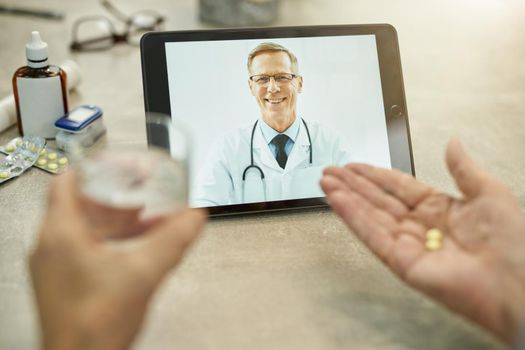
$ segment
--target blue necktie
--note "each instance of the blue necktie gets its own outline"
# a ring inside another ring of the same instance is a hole
[[[276,155],[276,159],[280,167],[284,169],[286,165],[287,159],[288,157],[285,151],[285,146],[289,138],[287,135],[283,134],[279,134],[273,138],[272,143],[276,146],[277,150]]]

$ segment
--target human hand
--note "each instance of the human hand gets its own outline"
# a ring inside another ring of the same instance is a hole
[[[488,329],[508,343],[515,341],[521,326],[525,321],[525,218],[515,198],[508,189],[477,166],[466,154],[457,140],[449,143],[446,160],[449,170],[463,194],[463,198],[453,198],[417,181],[411,176],[396,170],[388,170],[362,164],[350,164],[343,168],[333,167],[325,169],[321,184],[333,209],[367,246],[395,273],[409,285],[423,292]],[[441,248],[435,251],[425,249],[426,233],[430,228],[438,228],[444,235]]]
[[[132,342],[139,330],[152,295],[165,276],[181,259],[185,251],[201,230],[206,218],[202,211],[186,209],[176,213],[144,221],[139,219],[139,210],[111,212],[117,216],[113,222],[101,221],[93,227],[86,200],[80,195],[77,184],[77,176],[73,170],[57,178],[51,186],[47,213],[41,228],[36,248],[30,257],[30,268],[42,326],[43,346],[47,349],[126,349]],[[108,244],[109,238],[115,238]]]

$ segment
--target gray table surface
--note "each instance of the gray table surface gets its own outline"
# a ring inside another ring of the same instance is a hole
[[[478,328],[402,284],[368,252],[329,210],[311,212],[249,216],[212,221],[183,263],[166,281],[155,297],[145,327],[134,345],[136,349],[483,349],[503,347],[500,343]],[[443,154],[447,139],[458,136],[475,159],[511,187],[525,208],[525,4],[520,0],[434,0],[430,1],[346,0],[282,0],[277,25],[341,24],[354,23],[390,23],[398,29],[417,177],[421,180],[448,192],[457,193],[444,165]],[[67,49],[73,20],[85,14],[106,14],[97,1],[9,0],[3,3],[60,9],[67,14],[62,22],[0,15],[0,97],[11,92],[11,77],[16,68],[25,64],[24,45],[31,30],[38,29],[50,46],[50,60],[56,64],[70,57],[81,66],[83,81],[71,98],[71,106],[92,102],[103,107],[108,131],[106,142],[112,144],[145,143],[139,48],[121,44],[106,52],[74,54]],[[21,177],[0,186],[0,349],[29,349],[39,347],[38,328],[25,259],[32,246],[45,204],[46,188],[52,176],[33,168]],[[213,27],[198,21],[198,2],[194,0],[113,1],[126,12],[147,8],[157,9],[168,17],[166,29],[175,30]],[[0,134],[0,142],[5,142],[16,135],[15,127]]]

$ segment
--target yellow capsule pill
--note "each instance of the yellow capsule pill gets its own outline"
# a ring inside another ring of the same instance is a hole
[[[49,153],[47,157],[48,157],[49,160],[56,160],[57,158],[57,154],[53,152],[54,153]]]
[[[15,140],[16,145],[18,146],[22,144],[22,139],[18,138]]]
[[[37,161],[37,165],[42,166],[46,165],[47,163],[47,159],[43,158],[42,158]]]
[[[442,245],[441,241],[435,240],[427,240],[425,244],[427,250],[431,251],[435,251],[440,249]]]
[[[5,148],[6,152],[10,153],[14,151],[16,147],[14,147],[16,146],[12,144],[8,144]]]
[[[426,232],[426,239],[429,240],[435,240],[440,241],[443,239],[443,235],[441,231],[440,230],[436,228],[432,228]]]
[[[52,170],[56,170],[58,167],[57,163],[49,163],[47,166],[48,169]]]
[[[68,159],[66,157],[62,157],[58,159],[58,164],[61,166],[67,165],[68,163]]]
[[[46,149],[42,149],[40,152],[40,156],[43,157],[41,156],[46,156],[47,152],[47,150]]]
[[[9,177],[9,173],[5,171],[1,171],[3,172],[0,172],[0,179],[5,179]]]

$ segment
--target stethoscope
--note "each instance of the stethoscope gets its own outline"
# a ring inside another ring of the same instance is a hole
[[[266,183],[264,171],[258,166],[254,164],[254,159],[253,144],[255,131],[258,123],[258,119],[254,124],[251,134],[250,145],[250,164],[244,170],[242,176],[242,202],[245,203],[245,181],[247,173],[250,169],[256,169],[259,173],[263,185],[264,197],[265,202],[266,200]],[[313,163],[313,158],[311,137],[309,131],[309,129],[305,121],[301,118],[303,124],[305,128],[309,142],[309,165],[311,166]]]

